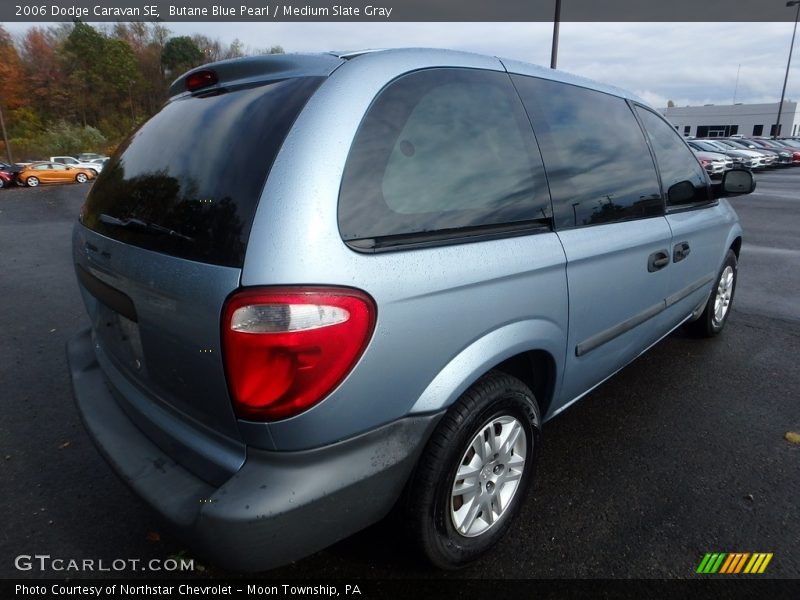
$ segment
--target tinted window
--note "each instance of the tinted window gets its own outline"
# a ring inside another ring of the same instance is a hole
[[[433,69],[406,75],[389,85],[376,99],[361,124],[350,152],[344,173],[339,206],[339,224],[343,240],[362,240],[361,247],[380,245],[381,238],[448,231],[456,236],[464,229],[550,218],[549,199],[540,161],[527,118],[506,73],[459,69]]]
[[[531,118],[547,172],[552,196],[557,227],[564,228],[627,220],[663,214],[663,206],[654,165],[643,134],[632,112],[624,100],[610,95],[562,83],[522,76],[512,76],[526,108]]]
[[[274,158],[297,115],[323,79],[307,77],[284,80],[252,88],[213,95],[186,98],[171,102],[134,134],[106,165],[88,197],[83,219],[85,225],[107,236],[148,249],[198,261],[237,267],[242,265],[246,243],[262,188]]]
[[[709,202],[711,198],[705,172],[694,155],[677,133],[661,117],[650,111],[637,106],[637,111],[650,138],[662,178],[662,184],[669,205],[682,205],[703,202]]]

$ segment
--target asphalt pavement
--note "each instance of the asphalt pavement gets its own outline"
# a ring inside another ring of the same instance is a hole
[[[800,370],[797,366],[800,332],[800,167],[757,175],[758,188],[753,195],[732,199],[745,231],[734,308],[724,334],[713,340],[695,340],[678,331],[546,426],[537,481],[513,529],[497,549],[471,567],[455,572],[432,571],[407,552],[397,533],[403,523],[391,518],[311,557],[263,575],[276,579],[397,577],[446,578],[690,578],[706,552],[773,552],[766,576],[800,578],[800,447],[784,440],[786,431],[800,431]],[[79,560],[162,559],[192,555],[113,474],[85,434],[72,400],[64,350],[65,341],[88,324],[79,296],[70,257],[70,233],[88,185],[0,190],[0,577],[55,577],[158,576],[164,573],[130,570],[103,572],[18,571],[14,565],[16,556],[40,554]],[[202,578],[231,575],[206,566],[186,574]]]

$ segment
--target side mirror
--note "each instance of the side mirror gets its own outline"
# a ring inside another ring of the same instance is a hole
[[[74,167],[68,166],[66,166],[66,170],[72,170],[73,168]]]
[[[728,171],[724,174],[720,185],[715,186],[715,197],[727,197],[748,194],[754,191],[756,187],[756,183],[751,172],[745,169],[733,169]]]

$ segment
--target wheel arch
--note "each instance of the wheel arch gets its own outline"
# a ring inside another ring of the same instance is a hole
[[[542,418],[546,418],[557,388],[558,376],[563,370],[563,350],[566,344],[566,326],[562,327],[552,321],[530,320],[508,324],[481,337],[459,352],[439,373],[428,386],[413,406],[409,413],[420,413],[437,411],[448,408],[476,381],[491,370],[497,370],[516,377],[530,387],[536,397]]]
[[[556,364],[554,358],[546,351],[537,349],[520,353],[507,359],[495,366],[492,370],[497,370],[513,376],[525,383],[533,392],[537,400],[542,417],[548,413],[554,395],[556,376]]]
[[[728,248],[733,251],[737,258],[739,258],[742,244],[742,238],[739,234],[732,242]]]

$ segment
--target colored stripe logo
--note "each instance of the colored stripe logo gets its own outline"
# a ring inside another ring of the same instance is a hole
[[[696,570],[696,573],[703,574],[757,574],[764,573],[767,566],[773,557],[773,553],[706,553]]]

